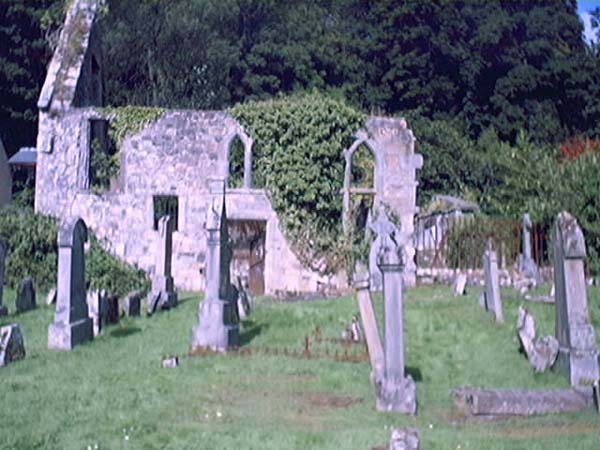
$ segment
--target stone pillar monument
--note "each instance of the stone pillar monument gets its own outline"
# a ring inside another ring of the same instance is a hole
[[[172,238],[174,223],[172,216],[164,216],[159,219],[158,226],[158,236],[159,234],[158,246],[156,250],[156,259],[155,272],[152,278],[152,287],[151,291],[148,295],[148,312],[152,313],[159,309],[168,309],[177,306],[177,294],[174,290],[174,285],[171,273],[172,249]]]
[[[0,240],[0,317],[8,315],[7,307],[3,305],[3,290],[4,284],[5,266],[5,262],[7,250],[7,244],[2,240]]]
[[[532,256],[531,233],[532,223],[528,213],[523,214],[522,233],[522,249],[523,253],[519,256],[518,267],[519,271],[528,277],[536,280],[534,281],[538,284],[542,281],[540,277],[539,270]]]
[[[594,327],[590,322],[587,300],[587,290],[584,271],[584,260],[586,256],[585,240],[582,232],[575,218],[566,212],[561,212],[557,217],[554,230],[554,266],[556,321],[556,335],[559,345],[559,351],[558,362],[566,372],[572,386],[590,385],[599,380],[600,374]]]
[[[206,282],[205,299],[199,304],[199,324],[192,329],[191,351],[206,348],[216,351],[225,351],[230,348],[239,346],[239,319],[237,309],[237,293],[230,281],[230,265],[232,254],[229,244],[227,220],[225,204],[225,179],[215,179],[209,181],[211,199],[206,222],[207,237]]]
[[[384,371],[383,378],[375,381],[377,396],[377,409],[381,411],[394,411],[416,414],[416,388],[411,376],[405,376],[404,340],[403,319],[403,272],[405,255],[399,239],[401,235],[397,227],[387,219],[384,212],[373,226],[374,231],[380,239],[380,244],[377,254],[377,264],[383,275],[384,314],[385,324],[384,357]]]
[[[58,262],[57,291],[57,302],[54,321],[48,328],[48,348],[53,349],[69,350],[77,345],[93,338],[92,321],[88,316],[88,310],[86,301],[85,278],[84,244],[87,240],[87,228],[82,218],[71,218],[62,224],[58,234],[58,245],[59,249]]]
[[[484,253],[483,260],[485,279],[484,298],[485,296],[485,309],[488,311],[493,311],[497,323],[503,323],[504,321],[502,304],[500,290],[497,255],[495,251],[492,248],[491,241],[488,241],[487,249]]]

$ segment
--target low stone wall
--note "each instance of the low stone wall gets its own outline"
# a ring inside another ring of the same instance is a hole
[[[471,286],[483,286],[485,281],[484,269],[461,269],[439,268],[417,268],[417,284],[424,285],[429,285],[438,283],[451,285],[459,274],[464,274],[467,278],[467,284]],[[534,280],[524,276],[516,270],[516,268],[498,270],[500,286],[505,287],[512,287],[519,289],[524,286],[529,286],[533,284]],[[553,271],[551,267],[540,268],[540,274],[544,280],[552,280],[553,275]]]

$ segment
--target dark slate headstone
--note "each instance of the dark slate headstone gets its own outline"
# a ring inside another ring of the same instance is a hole
[[[140,314],[142,293],[140,291],[136,291],[128,294],[122,299],[120,307],[123,314],[127,317],[139,316]]]
[[[115,295],[107,295],[107,323],[111,324],[115,324],[119,322],[119,298]]]
[[[87,292],[86,299],[88,310],[88,315],[92,321],[93,327],[93,333],[94,337],[98,336],[101,331],[107,323],[108,305],[106,291],[102,289],[95,289]]]
[[[88,309],[86,301],[85,266],[84,244],[88,237],[86,223],[80,218],[70,218],[61,225],[58,235],[58,245],[59,249],[58,260],[57,293],[57,302],[54,321],[48,328],[48,348],[53,349],[71,350],[74,346],[93,339],[92,319],[88,316]]]
[[[11,362],[25,358],[25,351],[24,340],[18,324],[10,324],[0,328],[0,367],[5,366]]]
[[[21,313],[36,308],[36,294],[32,278],[26,276],[20,283],[18,287],[16,299],[15,301],[17,313]]]

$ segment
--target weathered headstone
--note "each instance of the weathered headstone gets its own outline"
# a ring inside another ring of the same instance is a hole
[[[87,292],[86,299],[88,310],[88,316],[92,319],[93,327],[93,333],[94,337],[98,336],[100,332],[107,322],[107,312],[108,308],[106,291],[101,289],[95,289]]]
[[[141,291],[135,291],[126,295],[121,301],[120,307],[123,314],[127,317],[140,316],[140,307],[142,295]]]
[[[488,243],[488,247],[483,256],[483,262],[485,278],[485,287],[484,291],[485,309],[493,312],[497,323],[503,323],[504,321],[502,303],[500,293],[500,289],[497,257],[496,252],[492,250],[491,243]]]
[[[411,428],[393,428],[391,434],[390,439],[389,450],[419,450],[419,434],[417,429]]]
[[[36,308],[36,294],[32,278],[26,276],[20,283],[18,287],[17,294],[15,302],[16,308],[17,313],[21,313]]]
[[[247,288],[242,281],[241,277],[237,275],[237,283],[238,297],[237,302],[239,318],[243,319],[250,315],[252,306],[252,298],[251,294]]]
[[[47,295],[46,302],[47,305],[51,305],[56,303],[57,293],[57,291],[55,287],[54,287],[50,289]]]
[[[10,324],[0,328],[0,367],[5,366],[11,362],[25,358],[25,349],[24,340],[18,324]]]
[[[454,280],[453,289],[454,296],[461,296],[465,294],[465,291],[467,282],[467,278],[466,274],[462,273],[458,273],[455,278]]]
[[[107,316],[106,316],[108,324],[115,324],[119,322],[119,301],[118,296],[113,294],[109,294],[106,299],[107,305]]]
[[[528,214],[527,213],[523,215],[522,230],[522,247],[523,253],[519,255],[518,266],[518,270],[527,277],[533,280],[534,284],[538,285],[541,281],[539,270],[532,256],[531,233],[532,223]]]
[[[207,232],[206,281],[205,299],[199,304],[199,324],[192,329],[191,352],[204,348],[208,348],[215,351],[225,351],[230,348],[239,346],[239,321],[237,305],[237,295],[230,281],[230,265],[232,254],[229,244],[227,218],[225,204],[225,181],[221,179],[212,179],[209,185],[211,200],[207,213],[206,228]]]
[[[566,212],[561,212],[557,218],[554,229],[554,273],[556,317],[556,335],[559,345],[559,351],[558,362],[565,370],[572,386],[590,385],[598,381],[600,377],[595,331],[593,326],[590,322],[587,300],[587,288],[585,280],[584,263],[586,252],[584,236],[575,218]]]
[[[155,272],[152,278],[152,287],[148,297],[148,312],[152,313],[159,309],[168,309],[177,306],[177,294],[174,290],[174,283],[171,274],[172,250],[172,239],[174,224],[174,219],[170,216],[162,216],[158,222],[158,234],[159,238],[156,253],[156,259]]]
[[[523,306],[519,306],[517,324],[517,333],[523,349],[529,361],[533,366],[536,372],[543,372],[553,366],[556,360],[558,353],[558,341],[552,336],[547,336],[536,338],[535,321],[533,317]]]
[[[3,303],[3,291],[4,285],[5,263],[6,255],[7,251],[7,247],[6,243],[2,240],[0,240],[0,317],[7,315],[8,313],[7,307]]]
[[[379,217],[372,230],[378,235],[379,247],[377,251],[377,264],[383,275],[384,321],[385,325],[384,364],[384,370],[383,377],[375,381],[377,397],[377,409],[381,411],[394,411],[416,414],[416,389],[414,381],[410,375],[405,376],[403,303],[403,278],[402,274],[405,256],[400,242],[398,242],[400,236],[396,226],[391,223],[384,213]]]
[[[356,292],[361,317],[372,369],[371,379],[374,381],[383,377],[384,361],[383,349],[370,294],[369,285],[369,273],[363,265],[357,264],[353,279],[353,285]]]
[[[88,316],[88,309],[86,301],[85,280],[85,265],[84,244],[87,240],[87,227],[81,218],[71,218],[61,225],[58,235],[58,245],[59,249],[58,262],[57,293],[57,302],[54,321],[49,327],[48,334],[48,347],[52,349],[70,350],[75,346],[93,338],[92,321]]]

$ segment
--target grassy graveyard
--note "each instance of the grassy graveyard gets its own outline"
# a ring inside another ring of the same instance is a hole
[[[242,324],[243,354],[187,356],[190,332],[197,319],[198,294],[184,294],[178,308],[148,318],[122,319],[120,324],[106,328],[98,338],[69,352],[47,351],[47,328],[53,317],[53,308],[44,305],[25,314],[0,318],[0,324],[19,322],[26,341],[27,359],[0,369],[0,449],[313,449],[356,449],[387,448],[390,426],[408,425],[419,429],[422,449],[598,449],[600,416],[592,411],[489,423],[459,423],[453,414],[450,389],[466,384],[491,387],[552,388],[569,386],[565,377],[556,372],[534,374],[524,355],[519,354],[515,328],[518,300],[513,290],[503,290],[506,325],[496,326],[492,316],[477,306],[478,289],[469,289],[467,297],[452,298],[450,288],[437,286],[408,290],[406,306],[407,366],[417,385],[418,413],[416,417],[376,412],[374,390],[369,381],[370,363],[338,361],[365,354],[361,346],[341,343],[340,335],[358,309],[355,298],[287,303],[258,298],[253,315]],[[553,334],[554,305],[525,303],[538,322],[538,334]],[[589,302],[594,325],[600,332],[600,288],[591,288]],[[161,368],[161,358],[168,355],[180,355],[180,366],[172,369]],[[13,308],[14,292],[7,291],[3,302]],[[375,297],[376,308],[381,317],[381,297]],[[306,335],[311,359],[301,355],[307,347]]]

